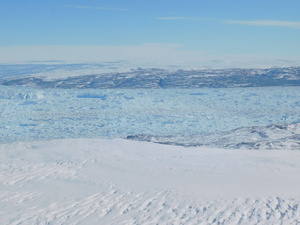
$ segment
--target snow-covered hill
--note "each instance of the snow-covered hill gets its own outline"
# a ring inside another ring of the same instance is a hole
[[[234,224],[299,224],[300,218],[299,206],[300,202],[299,180],[300,166],[300,151],[250,151],[201,148],[188,148],[122,140],[78,139],[3,144],[0,145],[0,161],[1,165],[0,186],[0,224],[22,224],[125,224]]]
[[[217,133],[186,136],[182,135],[174,136],[170,136],[147,135],[143,134],[126,136],[126,139],[140,141],[154,142],[155,143],[177,145],[189,147],[194,146],[219,147],[229,149],[240,149],[263,150],[286,150],[290,149],[295,150],[300,150],[300,123],[294,123],[296,124],[260,126],[238,128],[230,131]]]
[[[34,65],[2,65],[0,71],[0,84],[8,86],[23,86],[39,88],[89,88],[106,89],[119,88],[123,89],[150,88],[161,88],[165,89],[176,88],[196,88],[211,87],[215,88],[236,87],[253,87],[276,86],[300,86],[300,67],[275,68],[265,69],[206,69],[196,70],[192,69],[164,68],[140,68],[130,65],[110,62],[102,64],[82,64]]]

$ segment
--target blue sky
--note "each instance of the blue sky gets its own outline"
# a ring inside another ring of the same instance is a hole
[[[271,57],[286,60],[300,58],[300,1],[295,0],[148,0],[41,0],[0,0],[0,48],[3,54],[9,51],[12,58],[12,46],[16,55],[20,54],[17,49],[28,49],[32,46],[44,48],[54,46],[61,46],[62,55],[66,51],[66,47],[96,46],[100,49],[111,47],[115,49],[119,46],[122,51],[130,50],[130,46],[137,51],[137,55],[150,46],[154,46],[153,59],[156,54],[166,56],[170,54],[180,54],[184,57],[197,55],[201,58],[209,57],[219,59],[223,57]],[[160,49],[164,49],[166,54],[161,54]],[[126,59],[127,54],[123,53],[122,59]]]

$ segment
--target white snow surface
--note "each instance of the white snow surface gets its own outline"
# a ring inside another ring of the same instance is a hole
[[[0,224],[126,224],[300,224],[300,177],[300,151],[272,151],[229,150],[208,148],[188,148],[144,142],[137,142],[120,139],[64,139],[56,140],[7,143],[0,145]]]

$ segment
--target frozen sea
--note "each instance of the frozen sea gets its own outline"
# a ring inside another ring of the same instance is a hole
[[[300,87],[275,87],[241,88],[189,89],[110,89],[106,90],[94,89],[38,89],[19,87],[12,87],[0,86],[0,111],[1,115],[0,138],[1,143],[20,141],[43,140],[69,138],[125,138],[175,144],[191,146],[196,145],[200,146],[202,142],[209,146],[225,147],[220,145],[225,136],[237,136],[237,132],[247,129],[250,136],[258,132],[258,139],[266,141],[269,137],[266,133],[272,125],[281,125],[296,124],[300,122]],[[284,127],[284,136],[288,128]],[[209,137],[209,143],[203,141]],[[245,142],[243,139],[236,142]],[[254,127],[257,132],[253,132]]]

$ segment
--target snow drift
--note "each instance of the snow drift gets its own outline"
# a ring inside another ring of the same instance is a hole
[[[0,145],[0,161],[1,165],[0,188],[0,224],[168,224],[299,224],[300,216],[299,207],[300,201],[299,180],[300,166],[300,151],[255,151],[229,150],[202,148],[188,148],[117,139],[113,140],[89,139],[67,139],[61,140],[4,144]]]

